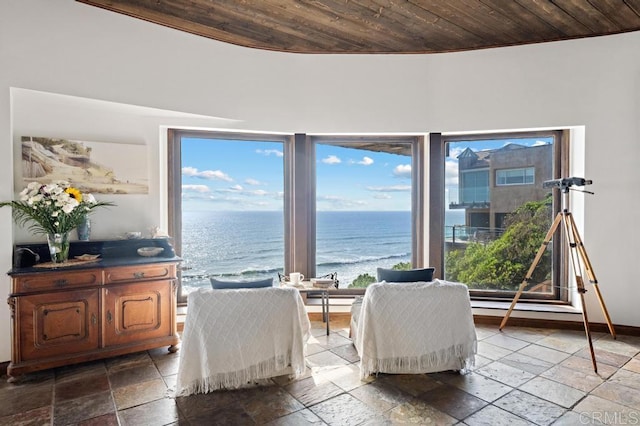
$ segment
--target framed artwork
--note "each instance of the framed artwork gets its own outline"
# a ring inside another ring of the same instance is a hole
[[[25,136],[21,138],[22,158],[22,174],[24,186],[33,181],[45,183],[61,180],[68,181],[83,192],[107,194],[147,194],[149,189],[147,163],[148,158],[146,145],[96,142]]]

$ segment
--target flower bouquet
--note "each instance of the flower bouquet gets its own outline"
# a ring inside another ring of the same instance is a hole
[[[77,227],[94,208],[106,206],[114,206],[113,202],[97,202],[91,193],[84,194],[64,180],[48,184],[44,184],[37,182],[31,182],[20,194],[20,200],[0,203],[0,207],[11,206],[15,222],[21,226],[29,225],[28,229],[34,233],[47,235],[52,262],[56,263],[68,260],[69,242],[69,232]]]

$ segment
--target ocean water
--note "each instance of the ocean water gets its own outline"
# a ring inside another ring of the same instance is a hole
[[[188,287],[209,286],[209,277],[243,278],[276,277],[278,272],[283,272],[284,261],[283,220],[282,212],[183,212],[183,286]],[[411,212],[317,212],[317,225],[316,258],[318,276],[337,271],[341,287],[347,287],[359,274],[368,273],[375,276],[376,267],[390,267],[400,262],[408,262],[411,258]]]
[[[207,211],[187,212],[183,214],[182,232],[183,284],[187,293],[190,287],[209,286],[209,277],[220,277],[233,279],[246,278],[277,277],[277,272],[284,272],[283,212],[233,212]],[[411,262],[411,212],[337,212],[317,212],[316,247],[317,276],[337,271],[341,288],[346,288],[358,275],[366,273],[375,276],[377,267],[391,267],[399,262]]]

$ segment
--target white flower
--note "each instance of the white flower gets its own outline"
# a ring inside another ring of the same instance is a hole
[[[74,201],[72,202],[67,203],[62,206],[62,210],[67,214],[71,213],[76,207],[77,207],[78,203],[76,200],[72,200]]]
[[[104,206],[113,205],[112,203],[98,202],[92,194],[82,194],[78,188],[72,187],[68,181],[60,181],[46,184],[31,182],[19,194],[20,201],[15,201],[7,203],[1,203],[0,207],[10,204],[14,209],[14,213],[19,223],[27,223],[32,222],[30,226],[39,233],[63,233],[68,232],[77,226],[85,215],[90,213],[93,208]]]
[[[53,184],[48,184],[44,186],[43,191],[48,194],[54,194],[58,193],[63,189],[58,186],[59,185]]]

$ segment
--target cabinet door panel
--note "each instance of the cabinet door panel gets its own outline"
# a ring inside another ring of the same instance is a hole
[[[105,319],[104,343],[108,346],[135,342],[142,339],[172,336],[172,318],[173,312],[172,281],[153,281],[143,283],[123,285],[119,286],[114,285],[104,289]]]
[[[33,295],[20,298],[18,309],[18,314],[20,321],[20,359],[27,360],[81,352],[97,348],[99,340],[98,316],[99,308],[99,290],[92,290],[76,291],[72,293],[56,293]]]

